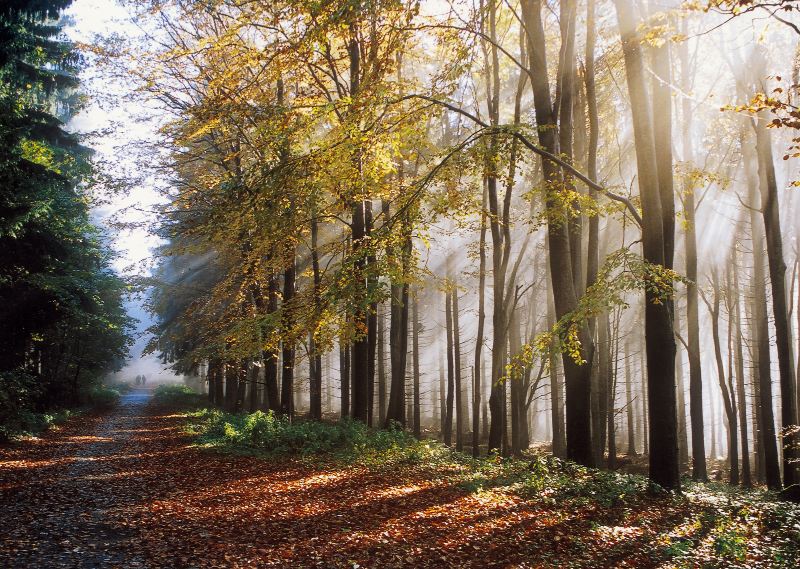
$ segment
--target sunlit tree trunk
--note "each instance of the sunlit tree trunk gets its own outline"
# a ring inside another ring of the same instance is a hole
[[[587,325],[581,325],[578,334],[581,344],[580,357],[587,363],[580,365],[568,353],[562,356],[566,385],[566,453],[568,458],[584,465],[593,465],[590,406],[590,379],[593,348]],[[557,125],[548,82],[545,36],[541,13],[542,4],[540,0],[524,0],[521,4],[526,33],[529,58],[529,67],[533,93],[539,143],[548,152],[559,155]],[[549,190],[546,205],[547,212],[549,256],[556,317],[560,318],[576,309],[578,300],[573,272],[569,230],[561,220],[560,207]],[[560,170],[549,159],[542,162],[544,183],[550,186],[551,191],[561,187],[563,180]]]
[[[472,457],[479,457],[480,439],[480,412],[482,404],[482,383],[481,379],[482,359],[482,351],[484,339],[485,313],[486,259],[486,225],[487,193],[485,187],[486,182],[484,179],[484,189],[482,193],[481,218],[481,225],[479,243],[478,305],[476,342],[474,354],[473,384],[472,421]]]
[[[632,112],[639,186],[642,205],[642,238],[644,259],[651,264],[670,267],[672,258],[671,247],[673,236],[665,236],[671,226],[663,217],[670,212],[665,204],[674,197],[662,195],[658,168],[659,158],[655,143],[650,107],[645,84],[645,73],[641,47],[634,10],[629,0],[614,0],[620,27],[627,80]],[[680,489],[679,463],[677,433],[677,417],[674,368],[675,350],[671,312],[671,302],[660,302],[655,291],[646,290],[645,327],[649,409],[649,447],[659,452],[649,452],[649,476],[655,482],[668,489]]]
[[[779,203],[770,135],[766,127],[770,119],[767,111],[762,111],[753,123],[755,128],[761,198],[761,209],[765,231],[772,303],[778,361],[781,398],[781,414],[783,433],[783,467],[784,485],[788,486],[797,483],[796,466],[794,460],[798,438],[794,433],[797,426],[797,398],[794,374],[792,367],[792,351],[787,304],[786,281],[786,267],[783,255],[783,245],[780,222]]]
[[[445,305],[446,319],[447,372],[447,385],[445,406],[443,436],[444,444],[451,447],[452,441],[453,406],[454,404],[454,372],[453,337],[453,318],[452,295],[449,289],[450,285],[449,272],[448,274]]]
[[[759,446],[762,456],[765,481],[770,489],[780,489],[781,482],[774,417],[771,372],[771,359],[767,302],[765,286],[766,277],[762,252],[766,249],[765,244],[763,221],[758,218],[757,209],[759,202],[759,180],[752,167],[757,159],[750,143],[749,137],[743,136],[742,140],[743,162],[750,206],[749,210],[753,259],[752,287],[754,291],[752,317],[755,322],[755,336],[757,347],[757,366],[758,420]]]
[[[419,320],[418,309],[418,293],[413,294],[412,309],[412,349],[413,371],[413,433],[418,439],[421,435],[420,387],[420,361],[419,334],[421,325]]]
[[[460,326],[458,296],[458,290],[457,283],[453,282],[452,293],[453,352],[454,364],[454,373],[456,428],[456,448],[459,452],[463,451],[463,427],[464,423],[463,412],[463,397],[461,367]]]

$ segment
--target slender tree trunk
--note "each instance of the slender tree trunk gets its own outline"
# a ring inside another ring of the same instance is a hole
[[[754,293],[754,307],[752,316],[755,322],[755,334],[757,346],[757,377],[759,405],[759,445],[762,452],[765,480],[770,489],[780,489],[781,482],[772,397],[771,360],[767,301],[765,287],[766,277],[762,253],[765,249],[764,227],[755,210],[749,208],[752,241],[753,263],[752,285]],[[751,208],[756,208],[759,201],[758,177],[753,170],[753,163],[757,160],[747,139],[743,136],[743,161]]]
[[[580,358],[587,363],[579,366],[569,353],[562,356],[566,385],[566,458],[591,467],[594,463],[591,440],[590,395],[590,380],[593,348],[588,326],[580,326],[578,335],[581,345]],[[548,82],[544,28],[541,14],[542,0],[522,0],[522,16],[527,37],[530,71],[539,142],[544,149],[558,155],[558,130]],[[578,300],[573,272],[569,230],[562,221],[555,195],[548,195],[546,202],[548,233],[549,256],[556,317],[560,318],[576,309]],[[563,181],[560,170],[550,161],[544,160],[542,164],[544,183],[555,188],[560,188]]]
[[[350,416],[350,348],[345,344],[343,339],[340,339],[340,406],[342,418]]]
[[[368,353],[367,368],[367,425],[373,426],[375,399],[374,395],[375,385],[375,372],[377,341],[377,302],[372,300],[369,304],[367,319],[367,349]],[[367,278],[367,289],[370,294],[377,288],[377,276],[372,268],[377,264],[374,248],[370,247],[370,251],[367,257],[367,267],[369,268]],[[374,224],[371,200],[365,200],[365,223],[366,239],[370,240]]]
[[[781,399],[781,414],[783,434],[783,463],[784,485],[788,486],[797,483],[795,457],[798,438],[794,432],[797,427],[797,398],[794,375],[792,367],[792,349],[789,325],[785,276],[786,270],[780,221],[779,204],[770,135],[766,127],[769,120],[767,111],[761,111],[755,125],[761,195],[761,208],[765,231],[770,281],[772,296],[773,319],[776,333],[776,349],[778,358]]]
[[[421,325],[419,321],[418,310],[418,295],[414,294],[412,305],[412,330],[413,386],[413,428],[414,436],[418,438],[421,436],[420,388],[420,364],[419,341],[419,334]]]
[[[445,303],[446,317],[447,363],[447,387],[445,409],[445,414],[443,434],[444,444],[451,447],[452,441],[453,407],[454,399],[454,367],[453,344],[452,296],[449,290],[445,290],[446,299]],[[450,278],[446,286],[450,286]]]
[[[734,304],[734,309],[735,361],[737,381],[736,385],[738,404],[742,462],[742,477],[741,482],[743,486],[748,487],[752,485],[748,439],[748,431],[746,409],[744,362],[742,335],[743,322],[741,316],[741,306],[739,294],[738,263],[737,256],[738,242],[735,242],[731,261],[732,275],[732,280],[727,291],[728,296]],[[741,230],[736,233],[741,234]]]
[[[711,317],[712,333],[719,386],[722,394],[725,415],[727,420],[729,465],[730,469],[729,483],[737,486],[739,482],[738,457],[738,430],[736,413],[735,400],[727,385],[721,351],[721,341],[719,328],[721,291],[718,281],[716,269],[712,272],[713,298],[712,302],[706,301]]]
[[[485,188],[482,194],[481,223],[479,242],[478,308],[477,323],[476,345],[474,354],[473,383],[472,436],[472,457],[478,457],[480,453],[480,412],[482,404],[482,384],[481,380],[482,358],[482,351],[484,339],[486,271],[486,226],[487,192]]]
[[[378,368],[377,374],[378,376],[378,406],[379,424],[384,426],[386,417],[386,379],[385,356],[385,305],[381,304],[378,307],[377,356]]]
[[[452,307],[453,342],[455,402],[456,424],[456,448],[459,452],[463,451],[463,400],[461,366],[460,335],[458,292],[457,283],[454,283],[452,293]]]
[[[626,405],[627,427],[627,454],[630,456],[637,456],[635,433],[635,412],[634,400],[632,394],[632,380],[630,366],[630,345],[626,343],[625,352],[625,368],[626,390]]]
[[[668,235],[670,224],[664,221],[669,212],[666,203],[674,198],[664,196],[660,184],[658,168],[659,158],[655,143],[650,109],[644,78],[644,66],[633,8],[629,0],[614,0],[620,26],[628,87],[631,103],[639,185],[642,204],[642,237],[644,258],[649,263],[670,268],[672,257],[670,248],[673,237]],[[659,451],[649,453],[649,475],[653,481],[668,489],[680,489],[674,361],[675,351],[670,302],[660,302],[656,292],[648,289],[645,293],[645,332],[646,344],[650,434],[649,447]]]
[[[322,360],[313,331],[309,336],[310,366],[310,415],[312,419],[321,420],[322,416]],[[320,288],[321,282],[318,247],[318,222],[314,213],[311,224],[311,251],[315,310],[318,317],[321,310]]]
[[[283,306],[283,326],[284,332],[283,336],[282,359],[281,402],[281,413],[289,418],[293,417],[294,411],[294,400],[293,396],[294,385],[295,348],[292,329],[294,325],[292,314],[296,272],[294,251],[292,249],[288,264],[284,271]]]

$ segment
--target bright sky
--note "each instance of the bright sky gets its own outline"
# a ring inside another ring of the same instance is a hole
[[[135,162],[130,147],[132,140],[152,140],[155,135],[153,124],[133,120],[132,111],[139,115],[146,110],[123,99],[124,87],[103,68],[92,65],[91,61],[82,75],[83,89],[91,99],[86,108],[70,122],[69,129],[84,134],[92,134],[86,143],[96,150],[98,161],[105,163],[102,168],[121,173],[129,173],[133,179],[145,169]],[[145,181],[126,188],[111,196],[108,202],[95,208],[96,219],[108,228],[119,257],[114,264],[115,269],[123,275],[145,274],[152,263],[152,248],[158,244],[158,239],[149,234],[147,226],[157,219],[152,207],[161,200],[152,184]],[[76,0],[66,14],[75,22],[66,32],[76,42],[91,43],[99,36],[106,37],[114,33],[126,37],[136,36],[138,30],[130,20],[129,12],[112,0]],[[164,366],[153,356],[142,358],[141,353],[148,338],[144,332],[153,322],[151,316],[144,311],[141,299],[134,299],[128,305],[129,313],[140,320],[137,337],[128,366],[119,374],[121,379],[130,379],[142,372],[149,377],[174,378],[172,373],[163,371]],[[133,224],[132,228],[111,227],[112,221]],[[107,130],[109,134],[96,134]]]

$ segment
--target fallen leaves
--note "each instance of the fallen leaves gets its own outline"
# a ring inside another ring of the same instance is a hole
[[[10,530],[0,537],[0,565],[12,567],[71,567],[77,564],[129,567],[339,567],[343,568],[458,567],[644,567],[668,564],[672,555],[682,555],[701,542],[699,526],[691,521],[711,506],[665,496],[638,496],[621,507],[600,507],[580,495],[556,500],[546,491],[526,499],[503,487],[473,491],[452,482],[447,465],[408,465],[388,470],[358,466],[321,466],[290,459],[267,460],[208,452],[190,446],[179,416],[160,413],[158,408],[132,405],[109,417],[85,419],[35,442],[0,450],[0,486],[5,507],[0,513],[1,526]]]

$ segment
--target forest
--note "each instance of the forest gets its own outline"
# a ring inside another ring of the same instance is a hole
[[[9,0],[0,11],[0,440],[0,485],[9,520],[45,509],[41,488],[70,487],[101,511],[60,542],[46,538],[83,509],[83,498],[55,509],[61,513],[0,538],[0,559],[12,566],[87,566],[486,567],[796,567],[800,560],[800,196],[800,2],[787,0],[119,0],[130,22],[87,43],[69,39],[70,20],[93,9],[87,0]],[[125,221],[103,222],[95,212],[143,188],[157,197],[143,224],[157,243],[140,269],[116,269]],[[184,379],[182,385],[132,385],[131,349],[136,337],[130,302],[143,302],[150,315],[145,354]],[[101,134],[116,141],[115,156],[104,158],[70,122],[92,112],[93,96],[129,117]],[[138,473],[151,482],[137,494],[128,484]],[[63,410],[79,415],[48,431]],[[226,524],[241,524],[243,535],[224,537]],[[77,456],[63,475],[56,465],[72,452]],[[99,75],[88,89],[79,79],[88,69]],[[363,515],[339,528],[335,517]]]

